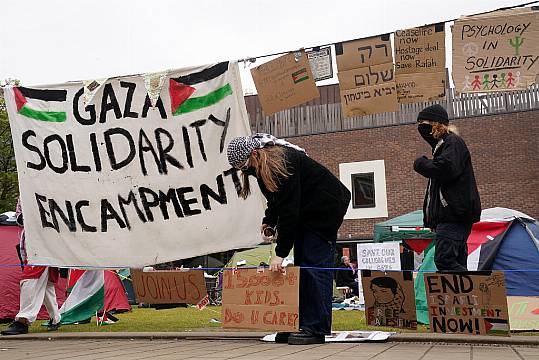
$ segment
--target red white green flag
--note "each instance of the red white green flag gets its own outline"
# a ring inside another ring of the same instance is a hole
[[[174,116],[180,115],[202,109],[209,106],[215,105],[228,96],[232,94],[232,87],[226,80],[225,74],[228,70],[229,62],[222,62],[201,71],[176,78],[170,78],[169,83],[169,88],[172,112]]]
[[[57,90],[35,89],[20,87],[13,87],[17,111],[19,114],[32,119],[51,122],[64,122],[66,119],[66,113],[65,109],[67,93],[67,90]]]

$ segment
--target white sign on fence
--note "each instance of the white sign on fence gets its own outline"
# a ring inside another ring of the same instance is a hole
[[[381,243],[357,244],[358,263],[358,270],[378,270],[382,271],[387,270],[401,270],[400,253],[400,242],[388,242],[386,243]],[[361,275],[361,271],[358,271],[358,282],[360,303],[365,304],[363,292]]]
[[[210,66],[168,71],[154,75],[150,74],[113,78],[99,82],[85,81],[49,86],[7,88],[5,94],[14,144],[26,229],[28,258],[32,264],[136,267],[254,245],[259,241],[258,229],[263,210],[263,202],[259,191],[245,201],[238,197],[240,186],[238,171],[231,168],[226,159],[226,146],[233,137],[250,133],[237,64],[225,62]],[[91,99],[83,100],[87,91],[95,91]]]
[[[387,242],[385,243],[358,244],[357,248],[358,258],[358,269],[365,270],[377,270],[381,271],[388,270],[401,270],[400,253],[400,242]]]

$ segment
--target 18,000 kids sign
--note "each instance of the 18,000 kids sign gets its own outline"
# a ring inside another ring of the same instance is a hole
[[[36,264],[112,266],[137,266],[157,263],[255,244],[258,240],[257,229],[262,214],[262,202],[258,195],[242,201],[238,196],[240,185],[238,172],[230,167],[226,159],[226,144],[230,139],[250,132],[236,63],[225,62],[213,66],[176,70],[157,76],[151,89],[143,76],[130,76],[96,82],[89,102],[82,81],[44,87],[13,87],[5,91],[14,142],[27,235],[29,261]]]

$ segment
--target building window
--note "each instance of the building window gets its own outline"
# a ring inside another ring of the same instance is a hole
[[[367,161],[348,163],[343,163],[339,164],[339,176],[342,183],[349,189],[352,194],[352,199],[344,219],[366,219],[388,217],[387,202],[387,195],[385,173],[385,165],[383,160],[371,160]]]
[[[352,206],[354,209],[363,208],[373,208],[376,206],[375,195],[374,172],[369,172],[367,173],[352,174]]]

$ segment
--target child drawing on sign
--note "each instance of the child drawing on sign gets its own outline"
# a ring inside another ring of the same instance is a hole
[[[499,79],[498,81],[498,76],[497,74],[493,74],[493,78],[491,83],[492,83],[491,89],[498,88],[498,84],[500,81]]]
[[[465,91],[471,89],[471,84],[469,78],[468,74],[467,76],[466,74],[465,79],[462,84],[463,84],[462,92],[463,91]]]
[[[474,81],[472,81],[471,85],[473,86],[473,90],[480,90],[481,88],[481,82],[480,77],[479,75],[475,75]]]
[[[505,73],[501,73],[500,80],[500,84],[501,88],[507,88],[506,78],[506,74]]]
[[[487,74],[485,74],[483,78],[483,89],[489,89],[489,85],[490,83],[489,79],[489,75]]]
[[[401,314],[405,313],[404,308],[404,304],[405,298],[404,293],[397,281],[389,277],[378,277],[371,280],[370,287],[375,300],[374,307],[380,313],[384,314],[388,310],[394,313],[397,312]]]
[[[515,87],[514,80],[514,78],[512,72],[510,72],[508,73],[507,84],[507,88],[514,87]]]
[[[521,75],[520,71],[518,71],[516,72],[515,83],[515,87],[518,87],[520,83],[520,75]]]

